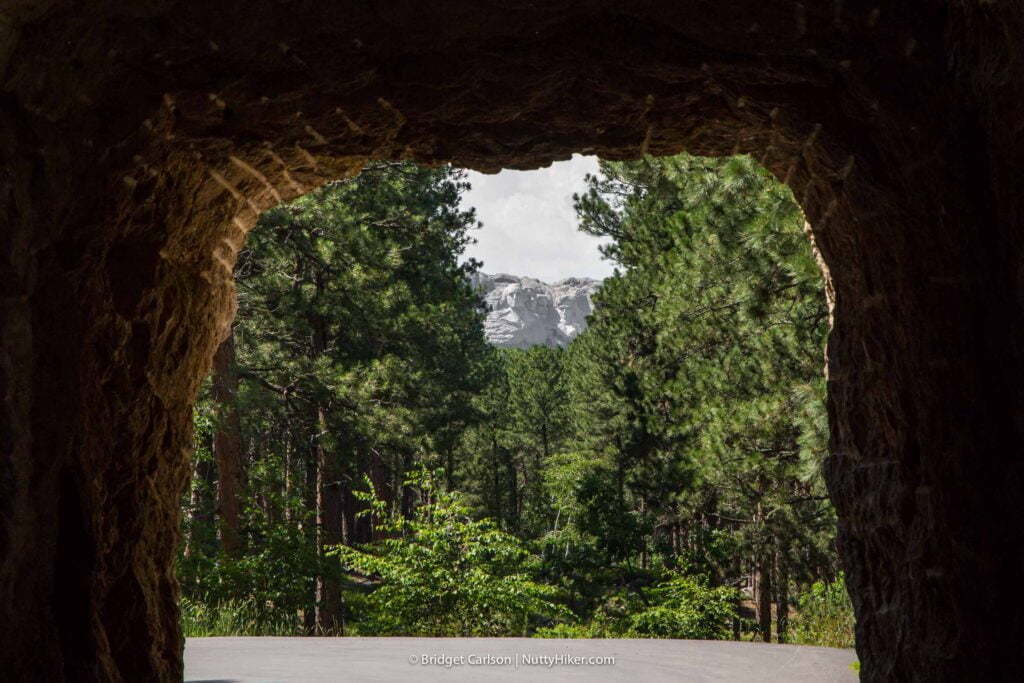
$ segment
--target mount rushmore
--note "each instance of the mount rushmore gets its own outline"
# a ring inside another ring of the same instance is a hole
[[[488,312],[484,325],[485,336],[490,343],[498,347],[525,348],[539,344],[563,347],[587,327],[586,318],[593,309],[591,297],[601,284],[599,280],[584,278],[568,278],[552,284],[545,283],[533,278],[504,274],[474,273],[470,281],[484,299]]]

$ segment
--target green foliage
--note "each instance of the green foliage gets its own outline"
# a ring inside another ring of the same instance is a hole
[[[737,617],[737,590],[725,587],[710,588],[704,578],[673,573],[667,575],[663,581],[640,594],[631,597],[617,596],[611,598],[584,624],[561,623],[538,630],[535,636],[549,638],[664,638],[687,639],[725,639],[730,637],[732,621]]]
[[[611,239],[603,250],[618,268],[599,290],[589,328],[566,349],[494,350],[483,340],[483,304],[468,282],[478,263],[460,261],[476,217],[458,205],[466,178],[454,169],[374,162],[363,173],[264,214],[237,265],[239,311],[235,329],[245,478],[241,553],[227,557],[217,538],[215,433],[221,428],[206,388],[196,411],[193,483],[183,500],[185,544],[178,564],[188,634],[536,635],[543,637],[728,638],[737,623],[743,585],[757,572],[773,572],[778,602],[801,589],[790,640],[849,646],[853,622],[843,589],[819,580],[835,575],[834,518],[819,471],[828,443],[821,351],[828,319],[819,273],[804,232],[803,216],[788,190],[748,158],[713,159],[685,156],[603,164],[575,203],[581,231]],[[315,622],[328,585],[345,591],[333,610],[342,621],[326,628]]]
[[[479,419],[470,400],[489,382],[488,367],[493,353],[482,336],[480,302],[467,280],[477,264],[458,262],[475,220],[472,212],[459,209],[458,196],[467,186],[462,172],[450,168],[424,169],[407,164],[375,163],[355,178],[339,181],[293,203],[266,211],[252,232],[236,267],[239,307],[234,329],[240,385],[237,397],[246,462],[242,533],[247,547],[240,557],[227,557],[219,547],[216,519],[216,465],[212,447],[216,411],[206,388],[195,413],[196,446],[192,487],[183,501],[185,545],[178,563],[183,592],[193,603],[214,606],[255,602],[275,615],[313,615],[316,577],[341,578],[323,558],[321,545],[340,541],[343,520],[330,516],[338,538],[327,536],[315,512],[328,495],[343,508],[344,492],[371,470],[395,506],[407,496],[401,489],[406,471],[420,464],[445,464],[461,431]],[[346,511],[352,543],[360,540],[351,505]]]
[[[461,464],[458,484],[482,510],[499,521],[502,527],[526,537],[536,537],[550,529],[557,514],[551,496],[544,483],[545,462],[564,447],[569,433],[568,390],[563,372],[563,352],[559,349],[537,346],[526,350],[500,349],[492,360],[491,385],[476,398],[475,405],[482,419],[463,433],[460,444]]]
[[[532,637],[554,639],[578,639],[601,638],[613,637],[600,632],[593,623],[583,624],[579,624],[560,623],[549,627],[540,627],[533,635]]]
[[[818,581],[813,583],[808,590],[797,598],[798,617],[793,623],[793,643],[844,648],[854,647],[854,619],[852,607],[842,574],[833,581]]]
[[[179,575],[184,593],[195,616],[193,622],[200,625],[231,624],[240,629],[240,624],[287,624],[290,632],[299,630],[298,613],[308,603],[319,562],[314,546],[296,529],[279,525],[266,530],[255,550],[238,558],[217,554],[211,555],[196,553],[179,560]],[[267,633],[239,631],[233,635],[271,635]]]
[[[737,616],[736,605],[739,598],[737,590],[720,586],[711,589],[706,582],[691,576],[679,575],[651,590],[648,599],[654,606],[631,616],[629,632],[632,637],[676,638],[691,639],[724,639],[729,637],[732,621]]]
[[[535,621],[564,615],[564,610],[554,602],[555,590],[530,579],[529,554],[519,539],[498,529],[490,519],[474,520],[457,495],[440,489],[434,476],[421,475],[408,482],[421,490],[424,500],[410,519],[388,513],[386,503],[378,498],[369,480],[370,493],[361,495],[370,505],[369,513],[376,517],[376,529],[386,537],[361,549],[339,545],[334,551],[344,568],[372,578],[379,585],[371,592],[358,628],[365,635],[452,636],[492,636],[525,635]]]
[[[210,604],[194,601],[187,597],[183,597],[180,603],[182,631],[185,637],[242,636],[288,636],[301,635],[302,631],[296,614],[287,615],[271,610],[251,600],[237,601],[231,600]]]
[[[214,508],[215,484],[211,475],[215,467],[212,451],[213,425],[213,409],[204,390],[193,411],[193,438],[194,448],[192,456],[193,474],[190,486],[182,495],[182,535],[188,542],[178,560],[178,577],[184,585],[201,582],[207,559],[218,552],[214,520]]]
[[[315,436],[337,462],[338,474],[357,482],[374,458],[383,458],[399,485],[406,461],[416,452],[441,465],[462,428],[478,418],[468,406],[489,379],[487,362],[492,352],[482,337],[480,302],[466,279],[476,269],[476,262],[458,263],[475,216],[458,207],[458,194],[468,186],[455,169],[423,169],[407,164],[379,163],[368,166],[358,177],[335,183],[290,205],[278,207],[264,214],[238,264],[240,359],[256,399],[274,415],[299,412],[300,442]],[[315,424],[323,415],[326,431]]]
[[[736,581],[744,568],[734,563],[739,556],[761,563],[780,556],[791,580],[803,581],[834,569],[833,518],[818,471],[827,440],[821,371],[827,314],[820,275],[806,239],[802,214],[788,191],[749,158],[709,159],[685,156],[601,164],[601,176],[588,178],[588,192],[575,198],[582,231],[613,239],[604,252],[622,267],[598,292],[589,329],[572,343],[567,361],[578,444],[613,475],[604,483],[606,505],[623,521],[633,514],[635,525],[595,531],[610,554],[672,551],[675,559],[711,576],[714,582]]]

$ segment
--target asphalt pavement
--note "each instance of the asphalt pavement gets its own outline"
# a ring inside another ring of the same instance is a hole
[[[858,677],[850,665],[857,659],[853,650],[801,646],[723,641],[666,640],[580,640],[508,638],[344,638],[225,637],[187,639],[185,651],[185,681],[192,683],[316,683],[332,681],[384,682],[397,681],[459,682],[468,681],[577,681],[645,683],[652,682],[759,682],[814,683],[857,681]]]

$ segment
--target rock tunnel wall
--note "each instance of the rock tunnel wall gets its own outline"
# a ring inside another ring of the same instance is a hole
[[[0,638],[0,669],[16,680],[180,680],[182,669],[173,567],[180,495],[187,476],[191,401],[234,312],[230,269],[258,212],[358,169],[367,158],[404,158],[490,170],[535,167],[580,151],[613,159],[688,151],[701,154],[751,153],[793,188],[810,221],[835,292],[835,324],[827,352],[833,451],[826,470],[840,518],[840,544],[858,619],[858,648],[865,680],[993,680],[1021,667],[1024,624],[1007,605],[1024,565],[1024,526],[1018,508],[1022,486],[1022,229],[1024,5],[1020,2],[609,2],[602,0],[322,3],[297,0],[201,3],[13,0],[0,13]]]

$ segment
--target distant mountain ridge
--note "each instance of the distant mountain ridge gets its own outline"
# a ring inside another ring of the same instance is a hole
[[[471,278],[471,282],[485,300],[489,312],[484,324],[485,336],[490,343],[498,347],[515,348],[526,348],[537,345],[563,347],[587,327],[586,317],[593,311],[592,296],[600,286],[601,281],[588,278],[569,278],[550,284],[531,278],[502,273],[496,274],[476,273]]]

